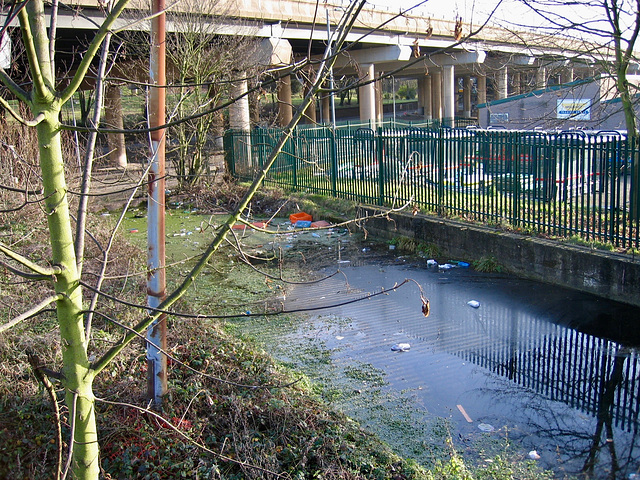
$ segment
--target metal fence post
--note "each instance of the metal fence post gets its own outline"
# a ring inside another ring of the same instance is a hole
[[[444,156],[445,148],[444,129],[439,127],[438,131],[438,135],[436,151],[437,161],[437,197],[436,210],[439,215],[443,215],[444,211],[443,201],[444,195],[445,165]]]
[[[234,151],[233,144],[234,146],[233,134],[233,130],[228,130],[224,132],[223,139],[223,143],[225,164],[227,169],[228,174],[233,177],[236,177],[234,155]]]
[[[385,185],[384,155],[384,146],[382,132],[382,128],[378,127],[377,134],[375,138],[376,152],[376,156],[378,163],[378,185],[379,189],[378,196],[378,202],[379,206],[384,205]]]
[[[333,197],[337,197],[337,178],[338,174],[337,161],[337,154],[336,133],[335,128],[330,128],[332,129],[328,129],[330,134],[329,138],[330,142],[331,158],[331,188]]]

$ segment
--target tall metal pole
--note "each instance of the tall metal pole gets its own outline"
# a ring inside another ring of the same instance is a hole
[[[165,129],[158,129],[151,132],[151,165],[148,176],[148,234],[147,304],[152,308],[157,307],[164,299],[166,295],[165,254]],[[151,29],[150,79],[151,86],[149,101],[149,123],[152,130],[165,124],[166,51],[165,46],[165,0],[153,0],[153,17]],[[163,315],[149,327],[147,334],[148,396],[157,408],[161,405],[162,397],[167,389],[167,358],[159,349],[166,350],[166,316]]]
[[[335,106],[334,85],[333,66],[332,62],[329,72],[330,105],[331,115],[331,124],[334,130],[336,126]],[[332,39],[329,14],[329,10],[327,7],[326,11],[327,31],[328,55],[329,59],[333,55],[333,51],[332,47],[333,43]]]

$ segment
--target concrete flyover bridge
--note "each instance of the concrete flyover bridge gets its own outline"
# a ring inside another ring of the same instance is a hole
[[[358,89],[360,120],[374,125],[382,119],[382,95],[381,80],[386,76],[417,79],[419,114],[425,120],[436,120],[451,126],[456,117],[474,118],[478,104],[595,75],[596,67],[580,57],[578,49],[568,40],[542,36],[529,32],[516,33],[497,27],[487,26],[470,35],[474,27],[455,17],[451,12],[433,11],[426,5],[420,10],[403,13],[382,8],[367,7],[362,11],[347,38],[348,49],[340,53],[335,66],[335,75],[352,79],[351,84]],[[334,0],[319,4],[310,0],[223,0],[213,3],[186,0],[168,4],[167,31],[169,35],[183,28],[178,20],[181,13],[196,10],[208,23],[208,32],[217,35],[254,37],[260,41],[259,51],[250,59],[252,64],[279,65],[284,73],[278,80],[278,122],[283,126],[291,119],[292,111],[290,74],[294,72],[295,61],[310,54],[317,58],[325,49],[328,38],[335,29],[348,4]],[[56,61],[61,73],[68,73],[78,61],[77,55],[92,37],[104,15],[99,0],[76,0],[71,7],[60,8],[58,16]],[[132,0],[129,11],[115,24],[118,30],[149,31],[149,21],[143,18],[149,11],[149,2]],[[247,96],[230,106],[231,128],[248,130],[251,126]],[[134,68],[121,63],[116,75],[127,80],[146,81],[148,74],[145,68]],[[331,118],[331,95],[325,94],[317,101],[320,118],[326,124]],[[119,116],[119,88],[114,84],[106,93],[113,103],[108,115]],[[231,94],[240,96],[247,91],[247,80],[241,80],[232,85]],[[316,107],[307,112],[308,122],[318,121]],[[9,31],[9,38],[15,38],[18,33]],[[13,62],[21,62],[20,58],[13,58]],[[4,18],[9,7],[5,4]],[[242,71],[235,76],[241,79]]]

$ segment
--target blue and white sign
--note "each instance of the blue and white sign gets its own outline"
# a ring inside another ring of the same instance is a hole
[[[557,99],[557,118],[560,119],[583,120],[590,120],[591,103],[591,99]]]

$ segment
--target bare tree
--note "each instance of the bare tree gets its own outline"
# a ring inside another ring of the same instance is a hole
[[[221,115],[213,114],[189,118],[194,114],[210,110],[230,95],[227,86],[233,75],[253,76],[257,66],[250,63],[258,44],[255,39],[231,32],[220,33],[221,6],[219,2],[204,2],[189,0],[181,3],[181,11],[172,14],[172,20],[175,30],[168,38],[167,53],[169,62],[173,68],[173,79],[174,87],[169,89],[168,111],[180,118],[189,120],[174,125],[169,132],[170,153],[180,185],[195,185],[209,167],[209,158],[214,147],[216,132],[219,137],[223,128]]]

